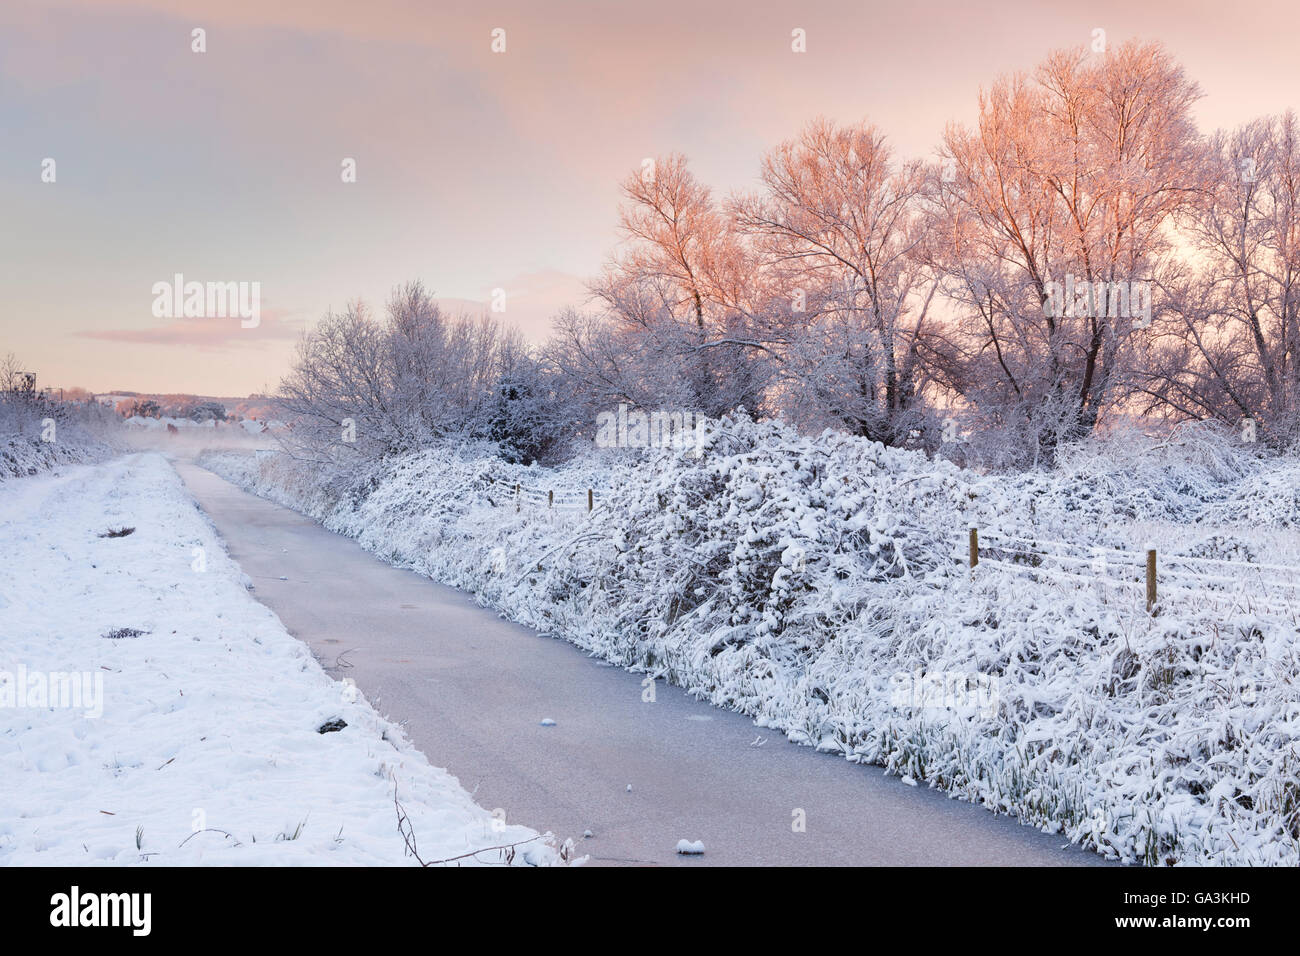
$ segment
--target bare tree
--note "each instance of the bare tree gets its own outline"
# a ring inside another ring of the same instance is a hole
[[[922,163],[895,164],[883,132],[868,124],[838,127],[820,118],[807,126],[799,138],[781,144],[767,155],[761,169],[765,192],[733,199],[730,207],[741,229],[754,238],[760,256],[793,304],[782,338],[788,412],[805,424],[834,425],[889,444],[903,442],[917,419],[913,412],[920,397],[920,335],[931,297],[922,291],[924,276],[921,263],[911,255],[922,236],[918,205],[927,185]]]
[[[360,300],[349,303],[342,312],[329,312],[300,338],[293,366],[281,383],[277,401],[292,426],[280,439],[292,453],[317,460],[339,460],[360,453],[361,457],[380,456],[399,441],[390,414],[391,380],[384,363],[385,339],[382,327],[373,318],[367,306]]]
[[[545,360],[559,374],[581,410],[578,416],[590,427],[598,411],[619,403],[648,408],[657,405],[690,406],[694,399],[694,388],[686,376],[675,374],[670,360],[680,346],[677,331],[666,323],[650,319],[640,322],[631,322],[617,316],[590,314],[568,308],[553,320],[551,334],[543,350]],[[623,306],[624,310],[635,308],[635,303]]]
[[[1004,427],[1032,435],[1036,455],[1051,452],[1058,440],[1086,436],[1121,393],[1135,316],[1118,293],[1148,294],[1171,264],[1170,220],[1199,190],[1199,140],[1190,111],[1200,91],[1158,44],[1129,43],[1097,58],[1078,50],[1054,53],[1032,75],[1003,78],[980,97],[977,128],[950,126],[945,136],[930,261],[947,276],[944,287],[958,324],[936,357],[937,374],[958,397]]]
[[[7,352],[0,360],[0,392],[17,392],[25,389],[23,364],[13,352]]]
[[[483,421],[484,407],[495,387],[501,328],[486,317],[447,317],[417,281],[393,291],[384,321],[376,320],[363,302],[350,303],[342,313],[329,313],[301,338],[293,368],[281,384],[279,402],[294,426],[279,436],[291,451],[310,458],[337,461],[373,459],[412,450],[449,438],[472,436]]]
[[[475,410],[492,391],[497,373],[498,350],[505,331],[487,316],[448,318],[419,282],[411,282],[394,291],[387,307],[387,353],[392,376],[391,416],[417,444],[471,430],[475,420]]]
[[[765,380],[763,365],[771,354],[766,342],[754,332],[756,271],[748,250],[707,189],[688,170],[685,158],[677,154],[651,162],[625,179],[621,226],[626,243],[591,290],[609,311],[618,340],[627,346],[639,339],[641,357],[652,361],[637,363],[649,377],[624,390],[655,394],[670,402],[679,398],[684,383],[688,404],[705,415],[716,416],[743,405],[753,412],[761,405]]]
[[[1138,391],[1148,399],[1146,409],[1166,408],[1179,418],[1213,418],[1232,424],[1249,419],[1269,444],[1279,448],[1300,439],[1300,124],[1293,113],[1260,119],[1230,133],[1218,132],[1206,146],[1207,186],[1186,217],[1187,231],[1197,259],[1169,282],[1166,291],[1169,304],[1156,328]]]

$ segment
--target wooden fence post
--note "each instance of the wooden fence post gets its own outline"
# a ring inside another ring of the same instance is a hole
[[[1157,602],[1157,585],[1156,581],[1157,569],[1157,550],[1153,547],[1148,547],[1146,563],[1146,606],[1149,614],[1154,614]]]
[[[519,512],[521,507],[521,487],[518,482],[515,487],[516,503],[516,511]]]
[[[972,572],[979,562],[978,532],[974,526],[969,529],[969,565]]]
[[[554,491],[550,490],[548,493],[548,509],[553,508],[554,498]]]
[[[589,514],[593,509],[593,490],[589,488],[587,491],[587,500]]]

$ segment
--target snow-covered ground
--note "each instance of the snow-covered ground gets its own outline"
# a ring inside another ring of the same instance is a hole
[[[295,865],[412,864],[408,836],[425,863],[455,858],[454,865],[563,862],[551,839],[495,819],[346,684],[330,679],[310,654],[246,589],[249,584],[164,458],[158,454],[136,454],[100,465],[63,467],[58,473],[0,483],[0,865],[162,864]]]
[[[525,468],[441,449],[410,455],[348,481],[273,453],[213,452],[200,462],[256,492],[302,510],[385,558],[471,592],[512,619],[572,641],[616,663],[664,678],[813,747],[871,763],[1047,829],[1118,859],[1151,864],[1291,864],[1300,863],[1300,541],[1300,461],[1264,458],[1222,436],[1188,429],[1157,443],[1132,436],[1068,451],[1055,471],[1008,477],[979,475],[922,456],[831,433],[802,438],[778,423],[724,422],[708,436],[702,456],[677,452],[593,455],[557,469]],[[1143,565],[1148,541],[1161,552],[1161,614],[1152,618],[1144,607]],[[981,564],[973,575],[965,561],[971,524],[982,530]]]

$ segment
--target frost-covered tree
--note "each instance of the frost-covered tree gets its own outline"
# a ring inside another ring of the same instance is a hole
[[[782,143],[766,156],[760,169],[764,191],[734,199],[730,206],[740,228],[753,239],[763,263],[791,303],[782,332],[783,403],[788,414],[803,424],[835,426],[889,444],[901,443],[920,421],[922,370],[920,359],[921,333],[931,296],[926,294],[922,265],[912,254],[922,236],[919,205],[927,184],[921,162],[896,163],[882,131],[866,123],[840,127],[820,118],[809,124],[798,138]]]
[[[1235,425],[1242,420],[1254,421],[1261,440],[1280,448],[1300,439],[1300,125],[1294,113],[1259,119],[1230,133],[1218,132],[1206,145],[1207,185],[1187,213],[1186,231],[1196,258],[1166,286],[1168,306],[1157,324],[1139,387],[1149,410],[1168,409],[1181,419],[1211,418]]]
[[[608,315],[595,314],[570,308],[564,310],[552,320],[552,331],[544,347],[545,360],[561,376],[564,386],[581,407],[580,419],[592,423],[598,411],[620,403],[647,407],[659,403],[674,405],[690,403],[691,395],[684,378],[664,374],[662,363],[668,344],[657,340],[654,325],[630,324]]]
[[[579,405],[555,368],[540,358],[524,340],[522,334],[514,329],[503,331],[497,351],[495,376],[490,396],[484,404],[475,431],[498,447],[501,456],[507,461],[528,464],[556,459],[580,429],[583,419]]]
[[[1149,293],[1172,264],[1171,220],[1193,197],[1199,184],[1200,138],[1190,114],[1200,90],[1158,44],[1127,43],[1103,55],[1074,50],[1054,53],[1031,75],[1006,76],[980,97],[975,128],[953,125],[946,132],[929,247],[930,263],[945,275],[944,291],[956,321],[934,358],[935,373],[955,398],[1002,428],[1031,438],[1030,457],[1050,456],[1058,440],[1087,436],[1122,392],[1133,332],[1147,320],[1114,292]],[[1107,292],[1103,298],[1060,294],[1069,287]]]
[[[754,411],[761,405],[770,350],[755,325],[760,311],[755,265],[749,250],[707,188],[689,171],[685,158],[676,154],[651,161],[625,179],[620,222],[625,242],[591,289],[607,310],[613,337],[639,357],[634,363],[643,380],[626,384],[626,390],[654,395],[653,404],[679,402],[699,413],[715,417],[742,406]]]
[[[188,417],[195,421],[202,422],[210,420],[220,422],[227,421],[227,415],[225,407],[221,402],[209,401],[196,404],[189,412]]]
[[[412,442],[424,445],[440,438],[472,431],[480,405],[491,393],[496,379],[498,355],[504,330],[487,316],[447,316],[420,282],[411,282],[393,291],[387,307],[386,356],[391,376],[391,397],[388,401],[388,415]]]
[[[472,436],[495,384],[501,328],[486,317],[447,316],[418,282],[399,287],[391,296],[384,320],[376,319],[364,302],[352,302],[341,312],[330,312],[302,336],[292,369],[281,383],[279,404],[294,426],[279,437],[295,453],[332,460],[373,459],[416,449],[444,439]]]

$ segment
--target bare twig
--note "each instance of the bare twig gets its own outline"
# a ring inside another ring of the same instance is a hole
[[[416,859],[420,866],[425,868],[476,856],[480,853],[494,851],[512,851],[516,847],[542,839],[541,835],[525,840],[505,845],[487,847],[438,860],[424,861],[418,853],[414,831],[408,815],[398,800],[396,786],[394,792],[394,803],[397,815],[398,829],[403,838],[407,852]],[[508,852],[507,863],[513,860],[514,852]]]
[[[209,832],[217,832],[223,834],[226,838],[234,840],[233,835],[226,831],[215,828],[206,828],[197,830],[179,844],[178,849],[182,847],[191,839],[200,833]],[[241,846],[242,844],[236,839],[234,846]]]

